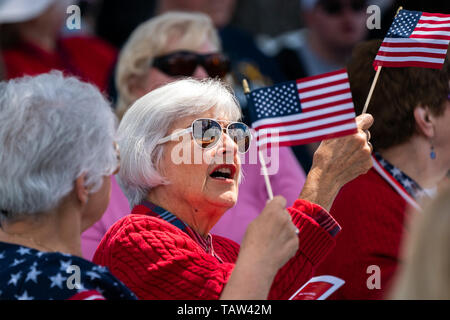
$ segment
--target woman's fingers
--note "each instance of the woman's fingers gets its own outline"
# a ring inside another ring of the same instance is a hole
[[[365,130],[369,129],[372,125],[374,121],[374,119],[372,115],[367,113],[359,115],[355,118],[357,126],[360,129]]]
[[[260,255],[260,259],[267,260],[267,263],[277,268],[281,267],[289,259],[294,255],[298,248],[298,243],[297,228],[293,223],[290,215],[286,208],[286,200],[280,196],[276,196],[268,202],[259,216],[251,222],[247,230],[246,234],[242,243],[248,250],[250,245],[252,251]]]

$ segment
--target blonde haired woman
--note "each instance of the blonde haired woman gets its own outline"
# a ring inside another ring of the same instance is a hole
[[[403,265],[397,275],[397,279],[393,288],[391,298],[396,299],[412,299],[416,300],[431,299],[441,299],[450,300],[450,294],[450,188],[448,188],[430,203],[426,207],[423,213],[416,213],[416,220],[414,220],[412,233],[405,243],[404,247],[405,255],[405,260]]]
[[[224,76],[228,70],[228,59],[219,53],[221,49],[220,41],[212,23],[208,16],[201,14],[178,12],[171,12],[151,19],[139,26],[131,35],[120,54],[117,68],[116,81],[119,96],[117,108],[120,116],[140,97],[160,86],[173,81],[175,77],[186,77],[203,78],[209,76],[204,66],[196,68],[193,73],[189,74],[187,66],[193,61],[188,60],[184,63],[177,57],[173,58],[173,63],[180,63],[180,70],[174,70],[172,74],[168,74],[154,67],[153,63],[156,57],[160,57],[178,51],[216,54],[217,65],[222,67],[224,72],[220,74],[214,74],[210,76]]]
[[[117,112],[120,118],[136,100],[152,90],[183,77],[189,77],[197,79],[216,78],[226,80],[230,65],[227,57],[222,54],[219,38],[211,20],[208,16],[200,13],[168,12],[144,22],[133,32],[120,54],[117,68],[116,81],[118,96]],[[250,156],[255,147],[253,143],[250,152],[242,156],[244,178],[240,188],[238,202],[215,226],[212,232],[240,243],[248,225],[262,210],[267,199],[264,181],[259,164],[250,164]],[[284,196],[288,203],[293,203],[300,193],[306,176],[288,146],[279,149],[278,157],[273,156],[271,160],[274,168],[278,165],[278,172],[270,177],[274,194]],[[127,201],[114,180],[112,180],[112,193],[110,206],[101,220],[83,235],[83,250],[86,257],[91,258],[101,239],[111,225],[129,211]]]

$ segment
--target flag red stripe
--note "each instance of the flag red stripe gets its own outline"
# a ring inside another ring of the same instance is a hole
[[[448,14],[434,13],[422,12],[422,16],[431,17],[445,18],[449,18],[450,20],[450,15]]]
[[[434,28],[428,27],[417,27],[414,29],[414,33],[416,31],[450,31],[450,27],[432,27]],[[449,22],[446,24],[450,23],[450,20]]]
[[[331,123],[329,123],[312,127],[313,128],[308,128],[291,131],[282,132],[278,132],[277,135],[281,137],[282,136],[286,136],[304,133],[322,129],[324,129],[349,123],[355,123],[355,127],[356,125],[355,120],[353,117],[352,119],[348,119]],[[271,136],[271,132],[260,135],[258,135],[257,140],[258,141],[262,139],[263,138]]]
[[[373,64],[374,66],[393,67],[421,67],[426,68],[441,69],[443,65],[442,63],[433,63],[427,62],[409,61],[402,62],[394,61],[385,61],[375,60]]]
[[[337,81],[324,83],[322,84],[304,88],[298,90],[299,93],[304,93],[310,91],[316,90],[324,88],[345,83],[348,83],[348,79],[342,79]]]
[[[330,77],[331,76],[345,73],[347,71],[344,69],[340,69],[342,70],[339,70],[331,72],[318,75],[315,76],[311,76],[299,79],[296,80],[297,83],[301,83],[322,78]]]
[[[305,119],[295,120],[287,122],[280,122],[278,121],[275,123],[268,124],[259,126],[254,128],[256,130],[260,130],[270,128],[274,128],[282,126],[284,127],[286,126],[300,124],[323,119],[331,117],[350,113],[354,113],[354,107],[339,111],[336,112],[328,113]]]
[[[395,52],[381,51],[382,50],[378,51],[378,55],[385,56],[390,57],[388,56],[395,57],[409,57],[416,56],[434,58],[445,58],[446,54],[437,53],[423,52]]]
[[[434,24],[436,25],[449,23],[450,21],[443,21],[429,20],[423,19],[421,18],[418,22],[418,24],[426,23],[427,24]]]
[[[342,104],[353,103],[353,102],[351,98],[349,98],[347,99],[339,100],[324,104],[313,107],[310,107],[302,110],[302,113],[305,113],[315,111],[322,109],[326,109],[325,108],[337,106]]]
[[[358,131],[355,129],[349,129],[351,130],[346,130],[337,132],[330,134],[313,137],[305,139],[288,141],[278,142],[275,143],[269,142],[263,145],[269,147],[273,144],[275,146],[292,146],[302,144],[306,144],[315,142],[327,139],[336,138],[356,133]]]
[[[347,93],[351,93],[350,88],[348,88],[346,89],[340,90],[327,93],[310,97],[301,99],[300,100],[301,103],[304,103],[317,100],[334,96]]]
[[[450,36],[444,35],[421,35],[411,34],[410,38],[425,39],[435,39],[450,40]]]
[[[436,49],[444,49],[444,50],[448,49],[448,45],[441,44],[437,44],[425,42],[421,42],[415,41],[416,42],[406,43],[402,43],[384,42],[383,41],[382,46],[396,48],[401,47],[399,48],[406,47],[404,48],[415,47],[420,47]]]

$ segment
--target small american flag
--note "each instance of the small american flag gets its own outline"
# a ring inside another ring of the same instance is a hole
[[[450,15],[446,14],[430,13],[405,10],[401,10],[395,18],[386,36],[383,41],[373,64],[376,69],[377,66],[396,67],[419,67],[434,68],[438,69],[442,68],[447,52],[450,40]]]
[[[273,86],[254,90],[248,95],[252,106],[251,112],[252,126],[256,131],[258,147],[273,144],[281,146],[287,146],[311,143],[331,138],[356,133],[355,113],[346,69],[278,84]]]

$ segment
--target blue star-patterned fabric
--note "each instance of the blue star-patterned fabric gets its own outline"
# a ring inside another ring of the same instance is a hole
[[[251,108],[251,121],[254,122],[262,119],[301,113],[301,106],[296,83],[295,81],[290,81],[288,82],[280,83],[270,87],[262,88],[251,91],[250,98],[254,108]]]
[[[426,195],[422,187],[415,181],[399,169],[386,160],[377,152],[373,154],[383,168],[390,173],[393,178],[403,186],[410,196],[417,200],[421,198]]]
[[[385,38],[409,38],[416,27],[416,26],[420,19],[422,12],[405,10],[401,10],[397,15],[394,20]]]
[[[79,257],[61,253],[44,252],[23,246],[4,242],[0,242],[0,300],[55,300],[82,299],[89,293],[91,298],[98,297],[109,300],[135,300],[136,296],[122,283],[113,276],[106,267],[99,266]],[[79,267],[79,279],[75,276]]]

